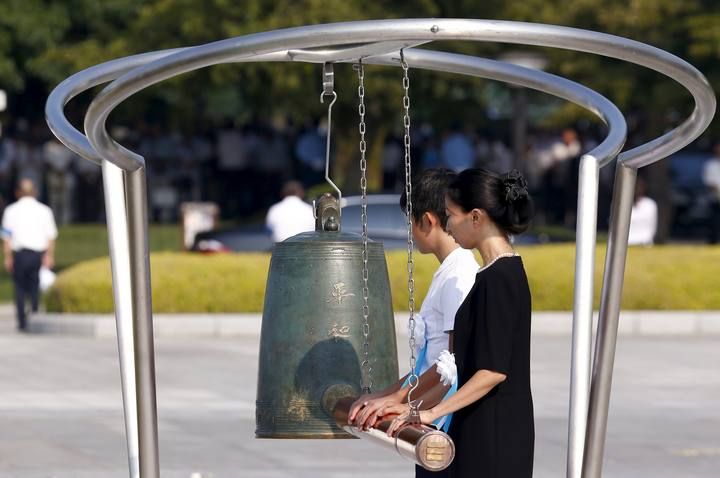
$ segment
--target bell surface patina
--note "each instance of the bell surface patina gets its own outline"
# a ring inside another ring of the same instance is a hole
[[[261,333],[256,411],[256,438],[352,438],[338,427],[331,414],[335,402],[342,397],[359,395],[363,385],[363,282],[362,239],[356,234],[320,230],[298,234],[274,246],[267,282]],[[384,250],[381,243],[368,241],[369,339],[369,361],[372,368],[373,391],[381,390],[398,380],[397,349],[390,288]]]

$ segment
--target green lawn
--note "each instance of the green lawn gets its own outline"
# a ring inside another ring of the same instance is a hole
[[[55,271],[59,272],[79,262],[108,255],[108,244],[107,229],[104,224],[89,224],[85,225],[72,225],[60,227],[56,250],[56,264]],[[152,251],[181,251],[181,233],[179,225],[150,225],[150,247]],[[0,272],[0,302],[12,301],[12,284],[10,276],[3,268]],[[0,257],[3,253],[0,249]]]

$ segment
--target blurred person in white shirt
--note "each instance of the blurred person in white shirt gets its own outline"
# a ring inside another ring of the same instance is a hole
[[[635,200],[632,208],[628,244],[648,246],[653,245],[655,236],[657,231],[658,217],[658,210],[656,202],[646,195],[646,185],[643,178],[638,177],[636,185]]]
[[[269,208],[266,218],[266,225],[271,232],[273,241],[276,242],[281,242],[290,237],[300,233],[315,230],[315,220],[312,206],[303,200],[305,192],[303,186],[297,181],[288,181],[283,185],[282,192],[283,199]]]
[[[2,225],[5,269],[12,275],[15,291],[16,315],[20,332],[27,329],[27,315],[25,309],[26,298],[30,297],[32,312],[37,312],[39,299],[39,273],[41,266],[51,269],[54,265],[55,240],[58,234],[52,210],[47,206],[37,201],[35,184],[29,178],[22,178],[19,183],[16,193],[18,200],[6,208],[3,214]]]

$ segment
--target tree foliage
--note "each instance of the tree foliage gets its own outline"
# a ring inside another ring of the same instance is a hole
[[[319,23],[377,18],[442,17],[477,17],[549,23],[601,31],[646,42],[685,58],[699,68],[717,89],[720,84],[720,4],[715,0],[578,0],[469,1],[411,0],[400,2],[351,2],[340,0],[246,0],[241,3],[225,0],[86,0],[5,0],[4,14],[0,16],[0,87],[10,92],[10,114],[41,119],[44,100],[53,86],[70,74],[103,61],[147,51],[200,44],[261,31]],[[171,127],[193,130],[200,125],[214,126],[230,118],[240,122],[253,117],[291,116],[297,121],[309,115],[322,115],[323,107],[317,102],[320,89],[320,67],[309,64],[232,64],[203,69],[153,87],[122,108],[114,120],[131,122],[140,117],[155,116]],[[598,56],[554,49],[543,49],[550,61],[548,70],[583,83],[610,97],[625,113],[641,112],[639,117],[648,135],[654,136],[668,126],[667,119],[687,114],[693,104],[684,89],[651,70]],[[413,71],[414,115],[444,125],[456,119],[473,119],[481,125],[484,81]],[[367,82],[369,121],[376,121],[387,130],[396,127],[400,112],[401,83],[398,69],[368,68]],[[335,72],[339,98],[337,118],[340,128],[349,128],[356,119],[356,77],[350,66],[340,65]],[[461,52],[493,57],[511,46],[449,42],[436,47]]]

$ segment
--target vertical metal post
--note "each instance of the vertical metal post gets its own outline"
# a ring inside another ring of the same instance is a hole
[[[109,249],[111,262],[120,370],[130,477],[139,478],[138,427],[136,401],[135,362],[133,352],[133,332],[132,287],[126,200],[124,174],[123,170],[103,159],[102,164],[102,172],[108,232]]]
[[[128,226],[130,246],[130,259],[132,283],[132,295],[135,373],[137,394],[139,462],[140,476],[144,478],[159,478],[159,461],[154,353],[148,234],[147,195],[145,168],[125,172],[126,195],[128,210]]]
[[[601,476],[609,406],[623,284],[628,245],[629,229],[637,175],[637,170],[619,162],[616,171],[608,245],[606,257],[593,368],[585,446],[585,454],[583,458],[582,478],[597,478]]]
[[[579,171],[574,295],[570,392],[570,406],[568,438],[567,478],[579,478],[581,473],[588,404],[591,363],[594,265],[597,230],[597,212],[599,181],[599,164],[596,158],[589,155],[583,155],[580,161]]]

